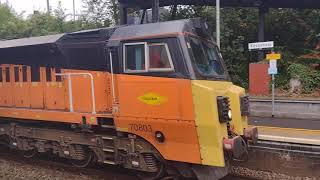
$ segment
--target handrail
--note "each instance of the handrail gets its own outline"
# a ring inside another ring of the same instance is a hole
[[[96,114],[96,106],[95,97],[94,80],[93,75],[90,73],[57,73],[56,76],[66,76],[68,80],[69,98],[69,102],[70,112],[74,112],[73,105],[73,100],[72,85],[72,81],[71,77],[74,76],[89,76],[91,80],[91,86],[92,108],[92,114]]]
[[[116,104],[116,100],[115,89],[115,83],[114,76],[113,65],[113,61],[112,54],[110,51],[109,56],[110,62],[111,76],[112,90],[113,100],[113,104]]]

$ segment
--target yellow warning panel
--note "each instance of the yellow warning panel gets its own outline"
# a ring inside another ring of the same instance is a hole
[[[277,60],[281,59],[281,54],[267,54],[266,57],[267,60]]]

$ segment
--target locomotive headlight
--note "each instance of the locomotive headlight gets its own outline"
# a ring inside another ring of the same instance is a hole
[[[217,104],[218,110],[219,120],[221,123],[225,123],[231,121],[232,117],[232,113],[230,107],[230,102],[228,97],[220,96],[218,96],[217,99]]]
[[[228,115],[229,119],[232,119],[232,112],[233,111],[229,110]]]

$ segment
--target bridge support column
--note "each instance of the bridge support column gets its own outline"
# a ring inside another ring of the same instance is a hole
[[[153,23],[161,21],[160,20],[160,13],[159,8],[160,10],[159,0],[153,0],[152,5],[152,21]]]
[[[128,17],[127,5],[122,3],[119,4],[120,12],[119,11],[120,15],[120,25],[128,24],[127,23],[127,18],[128,20],[127,15]]]
[[[268,8],[262,6],[260,7],[259,8],[259,17],[258,34],[258,38],[259,42],[264,42],[265,40],[265,18],[268,12]],[[259,61],[264,59],[265,54],[264,53],[263,51],[259,51]]]

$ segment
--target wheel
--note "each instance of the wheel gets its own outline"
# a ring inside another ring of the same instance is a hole
[[[70,160],[72,165],[79,168],[82,168],[90,166],[92,161],[95,159],[92,151],[86,147],[82,146],[76,146],[75,149],[76,154],[77,158],[78,159],[72,159]]]
[[[166,165],[163,164],[159,165],[159,171],[154,173],[144,172],[138,172],[136,173],[138,177],[142,180],[158,180],[162,178],[165,174],[166,170],[165,172],[165,166]]]
[[[36,149],[34,149],[30,150],[22,151],[22,153],[23,157],[28,158],[32,158],[36,156],[37,154],[37,153]]]
[[[157,180],[162,178],[166,173],[166,167],[164,163],[159,161],[154,155],[150,154],[145,154],[143,155],[147,165],[150,169],[153,169],[157,172],[151,172],[153,173],[148,172],[144,172],[140,171],[136,173],[138,177],[142,180]]]

